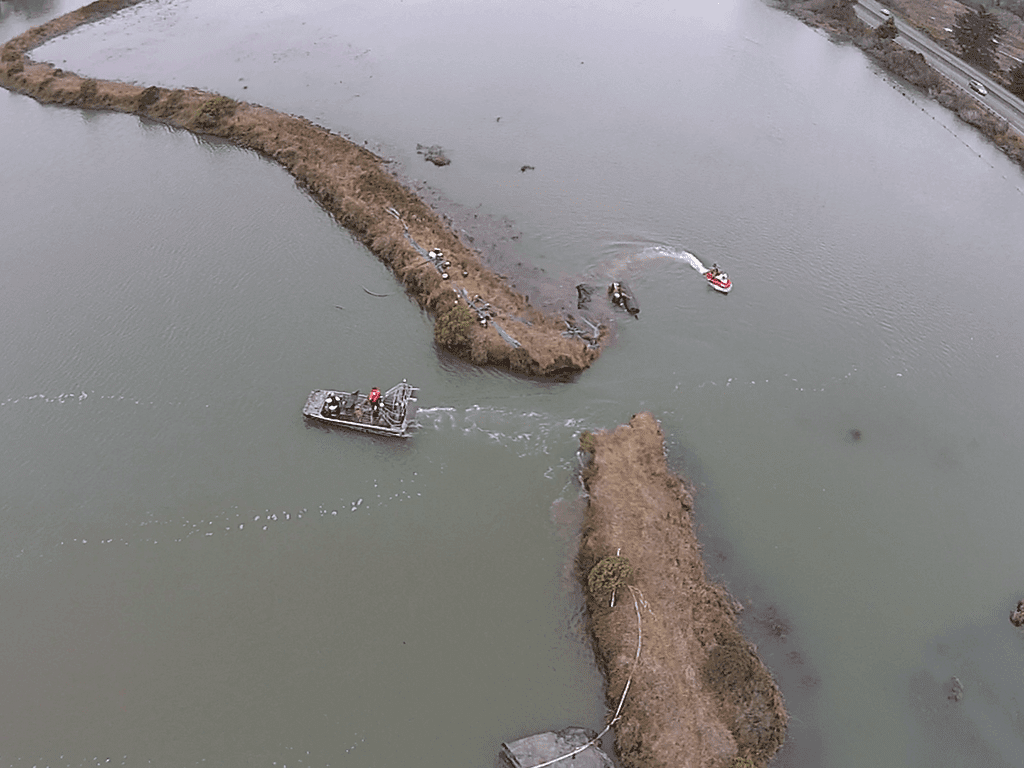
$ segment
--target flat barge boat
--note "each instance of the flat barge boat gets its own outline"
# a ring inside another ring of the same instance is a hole
[[[305,417],[321,423],[373,434],[405,438],[415,426],[416,404],[418,389],[404,381],[379,395],[376,407],[367,394],[326,389],[312,390],[302,411]]]

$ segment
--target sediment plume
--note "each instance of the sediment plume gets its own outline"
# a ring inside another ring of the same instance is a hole
[[[564,317],[539,311],[501,276],[486,267],[480,253],[470,248],[441,216],[398,180],[380,156],[306,119],[198,89],[170,89],[88,78],[29,58],[30,51],[55,37],[141,2],[137,0],[99,0],[21,34],[0,48],[0,85],[44,103],[133,114],[195,133],[220,137],[281,164],[316,201],[391,269],[409,294],[435,318],[435,341],[448,351],[476,365],[496,366],[525,376],[567,378],[587,368],[600,354],[600,337],[570,327]],[[429,258],[433,249],[440,249],[441,257]]]
[[[682,481],[667,468],[662,429],[651,414],[642,412],[614,430],[582,434],[579,447],[587,461],[581,476],[589,498],[576,566],[586,594],[589,624],[598,663],[605,675],[608,706],[615,714],[616,753],[623,768],[725,768],[765,766],[786,737],[787,716],[781,692],[751,643],[744,638],[737,625],[737,605],[724,588],[707,580],[693,521],[693,498]]]

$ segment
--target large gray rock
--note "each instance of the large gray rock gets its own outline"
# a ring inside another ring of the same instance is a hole
[[[528,737],[509,743],[504,743],[499,754],[499,765],[503,768],[534,768],[554,761],[550,768],[613,768],[613,764],[606,754],[595,743],[571,757],[567,756],[597,737],[595,732],[580,727],[568,727],[558,732],[547,732]]]

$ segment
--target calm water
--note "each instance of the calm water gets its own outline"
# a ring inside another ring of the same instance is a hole
[[[749,605],[745,625],[779,678],[794,719],[777,766],[1011,766],[1024,746],[1024,639],[1005,618],[1021,595],[1021,318],[1012,286],[1022,281],[1024,177],[969,130],[872,69],[857,50],[840,47],[759,1],[618,3],[294,3],[154,2],[45,46],[37,55],[84,74],[171,86],[198,86],[302,115],[371,145],[436,195],[491,223],[500,248],[545,272],[548,292],[625,276],[641,299],[642,320],[625,322],[597,365],[570,385],[540,384],[463,366],[433,349],[430,323],[382,267],[272,165],[248,153],[127,117],[52,108],[0,91],[3,161],[0,408],[0,640],[0,765],[490,766],[502,740],[573,724],[601,729],[605,709],[569,568],[578,518],[575,448],[579,430],[612,426],[647,408],[664,424],[671,464],[697,484],[697,515],[710,569]],[[307,427],[299,414],[309,388],[388,386],[404,377],[421,387],[422,431],[403,445]],[[5,39],[75,3],[3,3],[0,30]],[[685,258],[685,251],[727,267],[737,286],[728,298],[709,292]],[[416,144],[442,144],[454,162],[438,169],[416,154]],[[946,698],[954,675],[965,687],[961,702]]]

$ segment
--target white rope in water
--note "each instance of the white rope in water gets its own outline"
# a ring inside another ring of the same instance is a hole
[[[599,734],[584,745],[566,754],[535,766],[532,768],[545,768],[567,758],[573,757],[599,742],[602,738],[620,718],[626,695],[631,685],[634,673],[639,663],[642,644],[642,629],[639,602],[643,602],[646,607],[646,601],[635,587],[629,586],[633,599],[637,619],[638,631],[637,647],[633,667],[622,692],[617,708],[613,717]],[[641,595],[638,603],[637,593]]]

